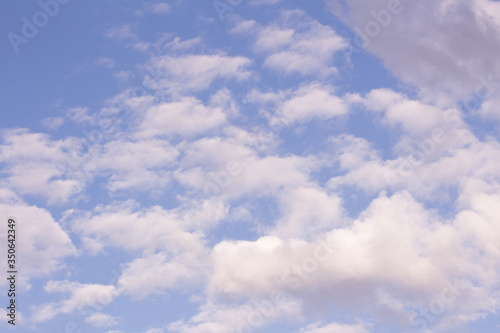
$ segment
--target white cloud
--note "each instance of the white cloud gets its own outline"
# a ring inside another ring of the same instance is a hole
[[[178,210],[166,210],[159,206],[155,206],[148,209],[137,209],[137,204],[131,201],[110,205],[97,207],[93,214],[83,212],[75,215],[69,215],[65,218],[72,223],[74,230],[80,234],[84,239],[88,237],[105,245],[133,250],[161,250],[173,253],[181,253],[186,252],[199,253],[203,251],[202,239],[203,235],[199,230],[194,230],[193,225],[185,224],[182,216]],[[223,205],[213,203],[206,208],[206,221],[217,221],[227,214]]]
[[[47,276],[54,273],[63,267],[63,260],[65,257],[75,255],[77,252],[69,236],[53,218],[51,214],[45,209],[30,205],[23,202],[18,198],[10,190],[3,189],[0,193],[0,209],[5,217],[5,222],[0,229],[2,237],[7,238],[7,217],[12,218],[16,221],[16,225],[17,235],[16,240],[17,252],[22,261],[19,261],[19,270],[23,273],[19,275],[19,287],[23,290],[27,290],[30,288],[29,283],[32,278]],[[6,271],[7,260],[0,266]],[[0,285],[4,285],[7,281],[3,280]]]
[[[285,271],[290,262],[285,256],[292,258],[304,249],[305,242],[297,240],[290,240],[288,244],[277,237],[271,236],[259,238],[256,242],[246,241],[222,241],[213,248],[211,262],[213,273],[211,274],[208,286],[208,291],[210,295],[232,295],[241,297],[243,295],[251,297],[265,297],[271,294],[274,289],[279,286],[275,286],[274,276],[278,276],[280,271]]]
[[[371,161],[378,161],[380,158],[378,153],[367,140],[349,135],[340,135],[340,136],[331,138],[333,154],[338,162],[340,170],[351,170],[362,166]]]
[[[19,307],[17,310],[16,308],[15,319],[15,325],[11,325],[11,324],[7,322],[12,319],[8,316],[7,311],[2,308],[0,310],[0,316],[5,319],[1,321],[0,322],[0,327],[6,327],[10,330],[21,327],[28,327],[29,324],[24,315],[24,312],[19,311]]]
[[[317,161],[313,158],[292,156],[282,157],[269,155],[263,158],[256,158],[254,151],[242,146],[229,145],[225,142],[217,139],[203,139],[193,144],[187,154],[186,159],[182,161],[184,168],[176,172],[175,177],[183,185],[194,188],[207,196],[221,196],[226,199],[234,199],[251,195],[260,197],[277,195],[284,187],[291,187],[309,184],[309,172],[317,167]]]
[[[2,132],[3,143],[0,147],[0,161],[6,163],[5,171],[7,174],[6,181],[9,186],[24,195],[40,196],[46,199],[49,204],[63,203],[84,189],[84,176],[78,169],[74,170],[70,166],[80,163],[79,150],[81,140],[74,138],[67,138],[63,140],[53,140],[46,134],[30,132],[26,129],[14,129]]]
[[[108,187],[111,192],[130,189],[151,190],[165,188],[170,179],[169,172],[165,169],[174,162],[179,152],[166,141],[154,140],[144,140],[135,142],[115,141],[110,141],[104,144],[102,151],[98,151],[89,158],[84,167],[86,171],[95,176],[109,176]]]
[[[126,24],[121,26],[116,26],[108,29],[104,34],[105,37],[112,39],[125,44],[126,46],[134,49],[141,52],[145,52],[149,50],[152,45],[150,43],[140,40],[138,36],[133,30],[132,26],[130,24]],[[137,14],[142,15],[141,10]]]
[[[121,263],[121,273],[116,286],[52,280],[45,285],[46,293],[67,293],[68,297],[33,307],[33,323],[44,322],[60,314],[85,313],[85,322],[99,328],[118,324],[119,319],[100,311],[120,295],[138,299],[159,295],[188,292],[189,301],[201,304],[196,315],[170,324],[167,330],[184,333],[257,331],[266,325],[284,322],[301,326],[300,333],[366,333],[386,318],[403,330],[423,319],[420,314],[455,283],[456,296],[433,321],[424,320],[430,332],[451,329],[457,320],[471,321],[499,310],[500,214],[500,145],[496,137],[476,138],[455,104],[472,93],[476,83],[469,81],[488,72],[498,75],[499,68],[490,53],[497,50],[500,16],[495,11],[498,5],[486,0],[437,1],[426,7],[405,1],[404,10],[366,46],[403,80],[417,85],[422,95],[413,97],[385,88],[366,93],[338,95],[330,80],[337,71],[335,57],[348,49],[347,42],[329,27],[311,19],[301,11],[286,11],[273,23],[264,26],[254,21],[240,21],[231,32],[249,36],[256,60],[208,50],[199,37],[184,41],[165,34],[156,44],[158,54],[143,68],[147,73],[142,97],[132,97],[129,89],[107,101],[100,113],[92,114],[85,106],[68,110],[68,118],[83,126],[98,126],[101,115],[117,124],[116,131],[84,152],[77,148],[84,139],[70,138],[55,140],[46,135],[18,129],[4,131],[0,154],[5,176],[0,183],[0,210],[22,220],[20,250],[26,279],[48,275],[63,267],[63,258],[77,253],[65,227],[81,238],[82,253],[89,256],[126,251],[128,262]],[[334,133],[325,152],[297,156],[289,142],[268,127],[302,125],[313,119],[320,121],[346,119],[353,108],[374,120],[377,133],[366,132],[366,138]],[[24,203],[19,196],[40,197],[51,203],[65,203],[81,193],[91,181],[102,178],[111,196],[133,190],[164,194],[175,201],[158,204],[150,197],[101,205],[85,210],[74,208],[63,213],[62,228],[46,210]],[[260,62],[270,75],[285,74],[287,80],[267,88],[265,80],[247,94],[239,89],[221,88],[218,84],[257,78],[251,65]],[[388,5],[385,1],[359,2],[347,0],[347,24],[354,28],[372,19],[370,5],[379,11]],[[129,25],[108,31],[108,36],[145,51],[155,45],[140,41]],[[497,118],[496,95],[491,93],[478,103],[478,115]],[[345,213],[344,201],[358,195],[351,187],[365,191],[366,198],[353,206],[367,205],[365,211]],[[140,7],[159,14],[171,11],[166,2]],[[315,322],[321,314],[320,309],[333,309],[334,322]],[[293,73],[320,80],[294,86]],[[62,118],[48,118],[42,122],[53,130],[62,125]],[[67,162],[73,151],[78,168],[53,168]],[[377,137],[379,129],[388,131],[391,147]],[[253,0],[250,5],[276,4],[280,0]],[[112,68],[113,61],[103,57],[96,62]],[[151,328],[143,333],[162,333],[164,328]],[[269,122],[250,118],[257,112]],[[276,291],[283,294],[281,302],[275,302]],[[132,115],[125,120],[122,107]],[[325,177],[333,177],[324,186]]]
[[[288,188],[280,195],[280,205],[283,216],[277,221],[272,233],[278,235],[283,238],[294,237],[307,238],[332,229],[342,224],[343,220],[342,215],[342,207],[341,200],[337,195],[324,192],[321,188],[313,187],[298,187],[296,188]]]
[[[172,323],[168,326],[168,330],[172,332],[187,333],[195,333],[212,332],[229,333],[259,330],[262,327],[279,320],[288,320],[288,322],[295,322],[303,318],[300,307],[300,303],[295,300],[288,299],[282,295],[278,294],[270,300],[255,299],[240,305],[227,305],[208,302],[200,307],[200,312],[191,318],[186,322],[183,320]]]
[[[383,114],[383,122],[393,127],[401,126],[404,131],[412,135],[422,135],[432,129],[436,128],[444,122],[444,116],[447,111],[431,105],[427,105],[417,100],[411,100],[400,94],[387,89],[378,89],[369,92],[363,101],[368,109],[375,112],[379,112]]]
[[[71,108],[66,111],[68,117],[75,122],[80,125],[94,125],[96,121],[96,115],[89,112],[89,108],[85,107],[73,107],[75,108]]]
[[[403,151],[393,159],[381,160],[375,150],[361,151],[366,148],[370,149],[365,143],[361,146],[350,148],[346,140],[336,157],[347,173],[343,175],[333,177],[328,184],[332,190],[338,190],[340,186],[355,186],[364,190],[368,193],[374,194],[381,190],[406,190],[419,199],[429,202],[438,202],[442,203],[453,202],[457,204],[467,203],[476,194],[481,192],[490,193],[496,193],[499,185],[497,180],[500,176],[494,166],[500,161],[500,148],[498,142],[491,139],[481,143],[470,134],[464,138],[472,137],[463,141],[461,137],[457,137],[459,131],[451,130],[443,136],[443,141],[433,141],[428,137],[412,146],[414,150]],[[360,151],[348,159],[358,160],[358,163],[346,163],[343,159],[346,150]],[[458,190],[458,199],[450,198],[450,191]],[[369,154],[362,160],[358,154]]]
[[[350,325],[333,323],[325,325],[322,323],[316,323],[308,326],[300,330],[300,333],[370,333],[363,325]]]
[[[423,94],[428,98],[448,104],[460,99],[466,99],[482,81],[491,74],[497,79],[500,75],[500,68],[496,56],[500,50],[500,37],[498,19],[498,2],[485,0],[463,1],[452,1],[444,0],[434,1],[427,6],[420,6],[418,2],[400,1],[387,1],[383,0],[369,1],[350,0],[343,2],[339,0],[325,0],[331,7],[331,12],[341,18],[345,23],[362,36],[362,40],[368,50],[382,59],[389,70],[408,83],[416,84]]]
[[[331,28],[313,20],[300,10],[283,12],[278,24],[274,24],[264,27],[248,21],[239,22],[232,31],[234,33],[255,34],[254,46],[257,51],[265,55],[264,66],[286,74],[314,75],[318,77],[327,77],[338,72],[337,68],[333,65],[334,55],[348,46],[348,43]]]
[[[288,98],[277,105],[277,110],[274,115],[270,115],[270,126],[286,126],[298,122],[300,123],[307,122],[314,118],[321,119],[328,119],[344,115],[349,111],[349,104],[342,98],[335,95],[334,88],[316,83],[311,83],[313,84],[305,85],[293,92]]]
[[[44,290],[49,293],[70,293],[71,297],[56,303],[46,303],[34,308],[32,319],[35,323],[47,321],[60,314],[70,314],[79,311],[83,313],[91,312],[92,313],[101,309],[113,301],[118,296],[118,292],[114,286],[110,285],[88,284],[83,284],[66,280],[62,281],[51,281],[45,285]],[[88,319],[92,322],[97,321],[99,314],[96,318]]]
[[[135,298],[142,299],[152,294],[161,294],[166,290],[174,290],[178,291],[187,286],[199,284],[203,282],[203,276],[201,273],[207,269],[203,267],[202,258],[199,253],[197,258],[190,255],[183,255],[170,260],[166,254],[161,253],[147,257],[136,259],[129,263],[123,271],[118,283],[118,288],[120,293],[133,296]]]
[[[496,260],[500,254],[498,246],[494,241],[498,231],[494,222],[498,217],[490,214],[490,208],[496,205],[497,197],[478,196],[474,202],[473,210],[460,213],[454,222],[443,222],[427,211],[407,193],[398,193],[391,197],[381,196],[371,202],[370,206],[351,225],[334,229],[322,235],[323,241],[308,242],[298,239],[282,240],[276,237],[263,237],[255,241],[223,241],[213,249],[212,260],[213,273],[210,278],[209,295],[231,299],[259,297],[268,298],[276,290],[283,290],[288,297],[297,297],[303,301],[306,308],[315,304],[331,304],[345,310],[368,305],[375,310],[389,295],[393,302],[401,301],[406,305],[400,310],[403,325],[408,325],[412,309],[427,306],[454,281],[460,281],[456,299],[445,304],[451,315],[442,317],[444,323],[458,313],[470,315],[494,311],[496,296],[485,291],[496,286],[497,266],[491,268],[487,263]],[[330,329],[357,329],[364,333],[362,326],[344,327],[333,324]],[[476,288],[464,281],[469,279],[480,281]],[[321,332],[328,330],[310,325],[309,330]],[[473,219],[479,223],[470,223]]]
[[[85,318],[85,323],[95,327],[103,327],[114,326],[114,325],[118,324],[118,322],[117,318],[110,315],[99,312],[95,312]]]
[[[213,82],[220,79],[226,80],[230,79],[241,81],[250,78],[251,74],[247,69],[251,64],[250,59],[240,56],[231,57],[223,54],[205,55],[195,55],[189,54],[176,57],[168,55],[152,58],[146,68],[149,73],[146,77],[144,81],[145,86],[151,87],[160,92],[172,94],[177,94],[187,92],[195,92],[204,90],[210,87]]]
[[[466,105],[471,104],[473,106],[477,106],[483,101],[481,97],[485,96],[484,99],[484,103],[482,103],[479,110],[479,114],[488,119],[500,120],[500,107],[499,109],[500,101],[500,94],[498,94],[499,90],[499,81],[497,81],[493,87],[488,87],[489,91],[478,96],[473,96],[470,101],[465,103]]]
[[[143,332],[144,333],[162,333],[164,332],[162,328],[152,328],[150,329],[149,329]]]
[[[175,101],[154,105],[148,109],[140,126],[140,136],[149,137],[162,136],[171,137],[177,135],[183,137],[193,136],[204,133],[217,128],[225,124],[227,119],[226,111],[219,107],[206,106],[199,100],[193,97],[185,97]]]
[[[106,246],[139,251],[143,252],[143,256],[135,259],[126,265],[119,279],[118,286],[118,292],[137,298],[144,298],[151,294],[161,294],[168,290],[197,285],[203,282],[203,274],[206,270],[204,262],[207,255],[205,247],[204,230],[209,230],[228,214],[228,209],[220,202],[212,200],[206,200],[182,210],[174,209],[169,211],[157,206],[150,209],[137,211],[135,204],[129,202],[107,206],[98,207],[94,213],[71,213],[66,215],[66,219],[73,225],[76,232],[80,234],[87,249],[92,253],[99,252]]]

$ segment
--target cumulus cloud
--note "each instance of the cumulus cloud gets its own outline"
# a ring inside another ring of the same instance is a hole
[[[317,83],[313,83],[303,86],[294,91],[265,92],[253,91],[246,97],[250,101],[262,105],[262,109],[269,119],[269,123],[272,128],[278,128],[292,125],[298,123],[306,123],[313,119],[319,119],[324,120],[348,114],[351,99],[356,97],[348,95],[343,98],[336,95],[333,87],[324,85]],[[275,111],[268,111],[271,105]]]
[[[99,312],[95,312],[85,318],[85,323],[95,327],[102,327],[113,326],[117,324],[118,324],[118,322],[117,318],[110,315]]]
[[[186,92],[195,92],[204,90],[210,87],[215,80],[231,80],[242,81],[251,78],[251,72],[247,69],[251,64],[251,60],[242,56],[230,56],[223,54],[203,55],[205,54],[189,54],[176,57],[168,55],[152,58],[147,66],[147,70],[150,74],[146,76],[144,82],[145,86],[151,86],[160,93],[178,94]]]
[[[75,138],[67,138],[63,140],[52,140],[49,135],[42,133],[33,133],[26,129],[11,129],[2,132],[2,143],[0,147],[0,161],[6,164],[5,171],[8,176],[4,179],[7,185],[24,195],[38,196],[44,198],[51,204],[64,203],[84,189],[84,176],[78,171],[67,167],[80,162],[79,149],[82,140]]]
[[[489,241],[479,239],[471,249],[463,247],[471,238],[481,237],[479,233],[470,230],[463,218],[479,219],[480,211],[486,212],[496,199],[486,198],[476,201],[473,211],[461,213],[451,225],[437,219],[407,193],[398,193],[391,197],[381,196],[373,201],[352,225],[335,229],[324,234],[322,239],[311,242],[295,239],[285,241],[275,237],[263,237],[255,241],[222,242],[215,247],[212,256],[213,274],[210,280],[209,290],[212,295],[226,295],[230,298],[262,297],[268,299],[275,290],[284,291],[289,299],[296,297],[302,300],[304,309],[314,303],[329,305],[343,311],[368,304],[379,304],[381,311],[389,298],[394,311],[399,308],[394,305],[403,302],[404,306],[398,310],[403,319],[402,325],[415,325],[413,312],[423,306],[428,308],[436,298],[440,299],[444,289],[447,294],[452,288],[456,294],[452,301],[447,301],[445,305],[452,312],[438,322],[442,324],[459,314],[471,316],[486,311],[493,312],[496,296],[487,296],[484,303],[476,303],[484,296],[483,291],[497,285],[487,278],[492,271],[481,264],[482,269],[477,269],[478,262],[490,262],[492,256],[497,256],[497,246],[492,243],[496,228],[492,218],[486,218],[485,223]],[[364,331],[362,326],[345,327],[332,323],[331,328]],[[468,280],[483,281],[475,288]],[[313,325],[308,328],[313,331],[323,329]],[[493,245],[492,252],[482,252]],[[328,283],[329,289],[324,289],[324,283]]]
[[[202,272],[207,270],[203,266],[202,261],[189,255],[184,255],[169,259],[166,253],[158,253],[158,254],[136,259],[127,265],[122,274],[118,283],[118,287],[121,293],[140,299],[144,298],[152,294],[161,294],[168,290],[179,290],[190,285],[200,284],[203,280]]]
[[[196,230],[197,225],[194,220],[186,224],[183,216],[178,209],[167,210],[159,206],[154,206],[148,209],[137,208],[137,203],[129,201],[110,205],[97,207],[93,213],[85,212],[76,212],[66,217],[72,223],[74,231],[79,233],[84,239],[92,239],[104,245],[118,247],[133,250],[163,250],[172,253],[180,253],[184,252],[199,253],[203,251],[203,235],[200,230]],[[211,201],[201,209],[206,216],[206,227],[210,225],[208,222],[216,223],[227,214],[225,206],[219,202]]]
[[[500,70],[495,56],[498,52],[500,19],[497,2],[487,0],[418,2],[326,0],[329,6],[358,36],[367,51],[380,58],[390,72],[410,86],[382,85],[362,92],[348,91],[360,82],[335,83],[339,69],[336,57],[357,51],[356,40],[352,46],[325,18],[319,22],[299,10],[279,10],[272,6],[280,0],[253,0],[248,4],[276,14],[270,23],[261,18],[235,20],[229,24],[236,48],[211,48],[204,34],[186,39],[163,33],[156,43],[141,41],[131,24],[108,29],[106,36],[145,53],[145,64],[137,64],[138,72],[116,72],[124,83],[143,74],[142,85],[127,89],[108,99],[97,113],[85,106],[66,109],[66,118],[52,117],[41,121],[46,128],[56,130],[68,119],[85,129],[76,137],[54,137],[24,129],[2,129],[0,147],[0,210],[20,222],[19,252],[24,266],[20,288],[27,291],[34,278],[45,278],[43,291],[52,297],[32,305],[31,323],[41,325],[59,315],[80,314],[87,325],[109,329],[128,320],[105,313],[104,307],[122,297],[131,302],[153,297],[163,306],[168,294],[190,300],[182,319],[135,329],[147,333],[177,332],[188,333],[254,331],[286,323],[288,329],[303,333],[360,333],[396,330],[453,331],[499,310],[500,215],[500,144],[495,130],[480,132],[475,116],[499,120],[495,80]],[[107,264],[110,252],[121,265],[115,285],[91,281],[91,275],[73,277],[68,269],[65,281],[51,275],[65,266],[65,258],[79,253],[81,262],[94,260],[98,254]],[[173,9],[167,3],[145,3],[135,14],[167,14]],[[99,58],[94,64],[110,68],[119,67],[119,58]],[[328,127],[335,122],[352,121],[357,128]],[[52,212],[40,206],[39,199],[58,206]],[[311,130],[302,147],[301,129]],[[103,121],[110,123],[110,132],[102,133]],[[97,129],[96,141],[86,130]]]
[[[276,226],[273,233],[285,238],[291,237],[306,238],[316,235],[322,231],[330,230],[342,224],[342,200],[335,194],[327,193],[321,189],[316,187],[297,187],[284,191],[281,195],[280,200],[280,204],[283,216],[276,222]]]
[[[22,260],[22,267],[18,269],[23,272],[19,277],[21,282],[19,286],[24,290],[29,289],[30,280],[37,277],[47,276],[64,267],[64,258],[70,256],[76,255],[77,251],[68,234],[53,217],[47,209],[27,204],[20,199],[11,191],[5,189],[0,192],[0,208],[6,218],[14,218],[18,237],[16,238],[17,252]],[[7,240],[7,219],[0,229],[3,238]],[[3,285],[8,281],[5,280],[0,283]],[[6,266],[2,266],[6,271]]]
[[[236,24],[231,32],[239,34],[247,34],[252,36],[255,50],[265,56],[264,66],[285,74],[299,74],[307,76],[315,75],[321,77],[327,77],[338,72],[334,64],[334,58],[335,54],[346,48],[349,44],[331,28],[321,24],[307,16],[303,11],[296,10],[283,12],[279,21],[273,24],[263,26],[251,21],[241,21]]]
[[[396,75],[408,83],[415,84],[425,97],[448,105],[457,99],[466,99],[482,81],[492,75],[498,80],[500,69],[496,56],[500,49],[500,37],[498,21],[498,2],[487,0],[465,1],[449,1],[445,0],[435,1],[424,6],[416,2],[386,1],[382,0],[372,1],[353,1],[325,0],[334,15],[340,18],[359,35],[354,44],[355,48],[364,47],[382,59],[387,67]]]
[[[177,322],[172,323],[167,327],[171,332],[188,333],[200,333],[208,331],[215,331],[223,333],[229,333],[237,331],[250,331],[258,329],[284,318],[295,318],[293,322],[301,318],[300,307],[299,302],[292,300],[288,300],[277,294],[272,300],[271,304],[267,303],[264,305],[261,300],[255,300],[239,306],[236,305],[232,306],[221,304],[208,303],[201,306],[199,314],[186,321],[182,320]],[[261,312],[262,306],[266,306],[266,314]]]
[[[167,142],[167,141],[154,140],[132,141],[110,141],[105,144],[101,150],[91,156],[84,166],[85,170],[90,174],[97,176],[109,176],[108,187],[112,192],[129,189],[149,190],[153,189],[164,188],[168,183],[170,178],[169,173],[165,169],[174,162],[179,152]]]
[[[51,319],[60,314],[70,314],[80,310],[83,313],[89,312],[94,313],[87,318],[90,324],[97,324],[102,317],[101,313],[96,315],[95,311],[99,310],[114,300],[118,296],[118,292],[114,286],[110,285],[88,284],[83,284],[66,280],[62,281],[55,281],[51,280],[45,285],[44,290],[49,293],[69,293],[70,297],[59,302],[43,304],[34,308],[32,318],[33,322],[43,322]]]
[[[187,137],[208,132],[208,131],[216,129],[225,124],[227,120],[227,115],[222,108],[215,106],[206,106],[200,101],[192,97],[184,97],[177,101],[155,105],[148,109],[145,115],[144,120],[140,126],[140,131],[139,135],[150,137],[158,136],[169,137],[176,136]]]

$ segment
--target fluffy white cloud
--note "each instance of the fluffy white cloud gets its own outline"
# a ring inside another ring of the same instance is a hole
[[[442,140],[435,141],[431,140],[432,136],[419,142],[407,151],[403,151],[394,159],[382,160],[374,149],[366,146],[366,142],[349,148],[348,141],[343,141],[343,148],[338,153],[336,158],[347,173],[340,176],[333,177],[328,184],[332,190],[338,190],[340,186],[355,186],[364,190],[368,193],[374,194],[381,190],[398,190],[405,189],[420,199],[430,202],[438,201],[442,203],[456,200],[456,204],[467,205],[473,196],[479,193],[498,193],[500,174],[494,166],[500,162],[500,148],[498,142],[494,140],[480,142],[472,136],[456,137],[457,131],[445,132]],[[357,151],[355,156],[348,155],[350,159],[359,162],[346,164],[345,153],[351,150]],[[454,199],[448,194],[456,189],[458,190],[458,198]],[[358,154],[368,154],[364,159]],[[359,139],[351,138],[351,142]],[[370,149],[363,152],[366,148]]]
[[[378,161],[380,158],[378,153],[367,140],[349,135],[341,135],[331,139],[333,155],[341,170],[351,170],[362,166],[371,161]]]
[[[85,318],[85,323],[95,327],[102,327],[113,326],[117,324],[118,324],[118,322],[117,318],[110,315],[99,312],[95,312]]]
[[[32,323],[42,323],[60,314],[84,313],[86,323],[96,327],[114,326],[122,320],[100,311],[120,295],[135,300],[172,293],[181,294],[200,307],[194,316],[167,325],[170,332],[190,333],[256,331],[274,323],[296,324],[300,333],[365,333],[372,329],[382,331],[386,319],[401,332],[409,328],[426,329],[429,333],[455,329],[458,325],[498,311],[500,302],[500,212],[500,145],[496,137],[481,136],[460,112],[460,102],[480,116],[498,119],[496,87],[488,82],[500,75],[500,68],[494,55],[500,49],[498,3],[490,0],[417,2],[326,0],[352,28],[364,35],[367,50],[376,54],[395,75],[418,88],[412,97],[386,87],[361,94],[339,94],[332,80],[337,72],[336,58],[341,51],[349,52],[348,42],[331,27],[317,22],[301,11],[284,11],[269,24],[245,19],[233,25],[231,38],[248,37],[255,59],[210,50],[200,36],[183,41],[165,33],[155,44],[140,41],[130,25],[108,30],[107,35],[137,49],[156,53],[140,70],[147,73],[141,85],[110,98],[99,112],[92,114],[86,106],[68,109],[66,117],[87,130],[111,121],[111,130],[95,142],[88,137],[55,140],[47,135],[20,129],[3,130],[0,154],[4,177],[0,181],[0,210],[20,220],[19,252],[24,266],[21,289],[34,277],[43,277],[62,267],[64,258],[77,252],[65,228],[81,239],[82,260],[92,260],[95,254],[127,253],[116,285],[51,280],[44,286],[45,293],[67,293],[62,298],[33,307]],[[389,141],[368,130],[364,138],[334,131],[309,138],[316,146],[299,155],[288,127],[284,136],[277,128],[297,126],[305,128],[308,122],[351,121],[351,109],[373,119],[377,131],[387,131]],[[59,225],[48,211],[21,201],[41,197],[51,203],[65,204],[77,195],[94,195],[83,191],[93,181],[108,188],[110,196],[141,190],[134,200],[66,209]],[[165,3],[147,3],[137,13],[167,13],[171,8]],[[344,202],[358,196],[357,189],[365,191],[362,205],[368,206],[359,214]],[[54,130],[63,124],[63,118],[47,118],[42,124]],[[228,81],[250,83],[248,90],[227,86]],[[274,5],[280,0],[252,0],[249,5]],[[316,323],[322,312],[325,308],[336,317]],[[331,136],[325,149],[318,153],[323,135]],[[109,68],[116,64],[104,57],[96,62]],[[164,328],[142,328],[147,333],[162,333]],[[172,199],[167,203],[157,201],[156,194]],[[78,149],[82,142],[88,149]]]
[[[264,66],[286,74],[315,75],[321,77],[327,77],[338,72],[337,68],[333,65],[334,55],[348,46],[347,42],[330,27],[323,25],[307,16],[303,11],[296,10],[283,12],[278,23],[267,26],[261,26],[251,21],[238,22],[231,32],[254,35],[254,46],[257,51],[265,55]]]
[[[24,195],[40,196],[46,199],[50,204],[65,203],[73,196],[81,192],[84,188],[84,178],[79,169],[73,169],[72,166],[80,164],[79,148],[82,140],[74,138],[67,138],[63,140],[52,140],[47,134],[33,133],[26,129],[13,129],[2,132],[2,143],[0,147],[0,161],[6,164],[4,169],[7,174],[5,181],[9,187]]]
[[[358,48],[363,44],[367,50],[380,57],[391,71],[405,81],[417,85],[427,98],[446,103],[452,103],[457,99],[465,99],[491,75],[498,80],[500,69],[496,56],[500,51],[500,34],[498,13],[499,3],[491,0],[457,1],[439,0],[422,7],[418,2],[393,0],[359,1],[324,0],[330,7],[333,14],[340,18],[360,36],[353,47]]]
[[[392,127],[401,126],[405,133],[412,135],[421,135],[437,127],[442,123],[444,123],[443,118],[447,111],[433,106],[424,104],[419,101],[409,99],[402,95],[387,89],[379,89],[369,92],[363,102],[368,109],[375,112],[379,112],[383,114],[383,122]]]
[[[142,258],[136,259],[129,263],[123,271],[118,283],[118,289],[122,294],[129,295],[139,299],[145,298],[151,294],[162,294],[166,290],[174,290],[178,291],[185,287],[202,283],[204,279],[203,272],[206,272],[200,252],[194,255],[186,254],[169,259],[167,254],[163,253],[159,253]]]
[[[50,213],[45,209],[30,205],[23,202],[12,192],[6,189],[0,190],[0,209],[5,219],[5,221],[0,228],[3,239],[7,239],[7,218],[13,218],[16,222],[16,250],[18,255],[22,260],[18,260],[19,264],[18,270],[23,273],[19,275],[20,283],[21,289],[29,289],[27,285],[32,278],[45,276],[53,273],[63,267],[63,259],[68,256],[76,255],[77,251],[68,235],[54,219]],[[0,263],[6,272],[6,261],[5,261]],[[3,285],[8,281],[3,280],[0,284]]]
[[[269,121],[271,126],[285,126],[296,123],[303,123],[315,118],[322,119],[327,119],[344,115],[348,112],[349,104],[346,100],[335,95],[334,89],[329,86],[324,86],[317,83],[313,83],[302,87],[291,93],[289,97],[281,101],[276,105],[277,109],[275,114],[269,115],[270,119]]]
[[[144,298],[151,294],[162,294],[167,290],[183,288],[203,283],[206,270],[205,260],[208,254],[205,244],[205,232],[211,229],[228,214],[228,208],[220,201],[207,199],[181,209],[166,210],[158,206],[147,209],[138,209],[137,205],[131,202],[99,207],[92,213],[79,212],[69,212],[66,216],[67,222],[72,224],[75,231],[80,234],[87,250],[91,253],[100,252],[105,246],[138,251],[143,253],[142,257],[138,257],[125,265],[117,285],[118,291],[122,294],[129,295],[135,298]]]
[[[296,188],[286,188],[280,196],[280,204],[283,216],[277,221],[272,233],[278,235],[283,238],[294,237],[307,238],[332,229],[342,224],[343,220],[342,215],[342,205],[341,200],[337,195],[327,193],[321,189],[316,187],[296,187]]]
[[[59,302],[55,303],[46,303],[34,308],[32,319],[35,322],[44,322],[60,314],[70,314],[79,311],[83,313],[93,313],[95,316],[95,312],[101,309],[106,305],[112,302],[119,294],[114,285],[85,284],[65,280],[63,281],[51,281],[45,285],[44,290],[49,293],[70,293],[70,297]]]
[[[412,310],[421,307],[430,308],[435,299],[441,300],[450,313],[442,318],[444,323],[459,314],[468,316],[494,311],[499,301],[494,291],[497,287],[498,265],[489,266],[499,255],[497,244],[493,240],[498,231],[494,222],[497,217],[488,212],[499,198],[478,196],[472,208],[459,214],[453,223],[441,221],[428,212],[407,193],[400,193],[391,197],[379,196],[351,225],[338,228],[324,234],[323,240],[308,242],[297,239],[285,241],[275,237],[263,237],[255,241],[221,242],[214,249],[212,255],[213,273],[210,278],[209,295],[225,295],[231,299],[259,297],[268,298],[275,290],[282,290],[290,297],[300,297],[305,307],[319,303],[334,306],[340,310],[351,309],[362,304],[370,304],[375,309],[384,307],[389,298],[394,311],[399,311],[404,326],[416,325]],[[444,302],[441,298],[452,289],[457,294],[452,300]],[[468,279],[479,282],[475,288]],[[393,307],[399,302],[403,302],[403,307]],[[308,329],[320,329],[313,326]],[[362,332],[362,326],[356,328]]]
[[[150,74],[145,77],[144,84],[161,92],[176,94],[185,92],[200,91],[208,88],[215,80],[220,79],[246,80],[251,76],[251,72],[247,69],[251,64],[250,59],[240,56],[231,57],[223,54],[205,55],[193,55],[192,54],[175,57],[168,55],[151,59],[147,69]]]
[[[479,109],[479,113],[484,117],[488,119],[500,120],[500,94],[498,94],[500,85],[499,87],[498,81],[493,88],[489,91],[486,97],[486,100],[481,104],[481,108]],[[471,99],[471,104],[477,105],[483,100],[478,98],[479,99]]]
[[[80,234],[84,241],[96,242],[101,245],[97,249],[105,245],[133,250],[161,250],[173,253],[181,253],[186,252],[195,254],[203,252],[203,229],[208,228],[223,218],[227,213],[227,209],[224,204],[213,200],[208,200],[199,209],[199,214],[204,216],[204,223],[195,218],[197,215],[194,210],[184,215],[179,209],[167,210],[159,206],[154,206],[148,209],[139,209],[136,203],[130,201],[104,206],[98,206],[94,212],[75,212],[73,216],[70,211],[66,217],[68,222],[71,221],[74,231]],[[93,244],[90,248],[97,248]]]
[[[292,323],[302,319],[302,315],[299,302],[291,299],[287,299],[281,294],[277,294],[270,300],[255,299],[240,305],[231,305],[217,304],[209,302],[200,307],[200,312],[191,318],[186,322],[183,320],[172,323],[167,327],[170,332],[188,333],[219,332],[224,333],[242,332],[246,331],[250,332],[259,329],[276,321],[285,319]]]
[[[104,144],[100,151],[92,154],[84,165],[84,169],[93,176],[109,176],[108,187],[110,191],[115,192],[120,190],[131,189],[149,190],[153,189],[164,188],[170,179],[168,168],[175,160],[179,152],[166,141],[150,139],[139,141],[110,141]]]
[[[194,188],[205,196],[221,195],[224,199],[234,199],[252,195],[260,197],[278,194],[283,187],[305,185],[309,184],[309,172],[315,168],[317,164],[313,158],[301,158],[296,156],[286,157],[271,156],[260,159],[256,159],[251,155],[240,154],[239,159],[232,160],[228,159],[226,164],[219,168],[204,170],[197,166],[178,172],[176,176],[179,181],[183,184]],[[211,163],[211,158],[205,161]]]
[[[216,129],[225,124],[227,119],[227,115],[224,109],[218,106],[206,106],[201,101],[191,97],[184,97],[179,100],[155,105],[148,109],[139,130],[139,136],[144,137],[171,137],[176,135],[182,137],[190,137]]]

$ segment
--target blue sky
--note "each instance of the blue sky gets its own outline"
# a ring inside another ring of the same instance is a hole
[[[8,217],[17,219],[18,319],[15,327],[8,324],[4,305],[0,311],[2,332],[191,333],[290,332],[299,333],[498,332],[500,300],[500,186],[499,99],[500,3],[489,0],[439,0],[431,2],[387,0],[299,0],[135,1],[22,0],[0,3],[0,201],[2,245],[6,239]],[[1,293],[2,304],[7,304],[6,292]],[[6,279],[0,285],[6,291]]]

